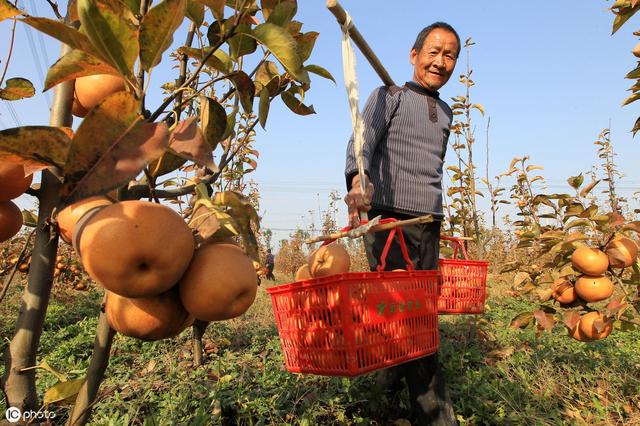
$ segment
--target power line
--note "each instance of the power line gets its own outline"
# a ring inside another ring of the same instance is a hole
[[[45,79],[43,71],[42,72],[43,67],[40,61],[40,57],[36,49],[31,28],[27,25],[23,25],[27,38],[31,52],[33,58],[36,66],[36,68],[40,82],[40,86],[44,88],[44,83]],[[45,96],[48,107],[51,108],[51,103],[50,94],[47,92],[45,92]]]
[[[22,123],[17,113],[11,104],[10,101],[4,101],[5,104],[16,125],[16,127],[21,127]]]

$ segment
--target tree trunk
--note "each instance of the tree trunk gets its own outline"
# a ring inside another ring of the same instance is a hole
[[[94,347],[90,363],[87,369],[86,380],[82,386],[76,398],[72,413],[69,418],[68,425],[73,426],[85,425],[90,417],[92,408],[99,390],[100,385],[109,362],[111,348],[115,332],[109,325],[105,314],[103,304],[98,322]]]
[[[53,277],[53,272],[57,253],[58,237],[51,224],[50,218],[53,210],[59,203],[59,194],[61,183],[51,171],[45,170],[42,173],[41,187],[38,192],[39,206],[37,227],[31,265],[21,307],[16,324],[16,331],[5,353],[5,371],[2,383],[9,407],[16,407],[22,410],[36,410],[40,408],[36,391],[36,369],[22,370],[36,365],[36,356],[48,306]],[[72,125],[71,111],[73,95],[73,81],[69,81],[56,86],[50,119],[50,125],[68,127]],[[62,45],[61,56],[70,51],[69,47]]]
[[[193,335],[192,339],[193,345],[193,352],[194,366],[199,367],[203,365],[203,351],[202,338],[206,330],[208,323],[200,320],[195,320],[193,327]]]

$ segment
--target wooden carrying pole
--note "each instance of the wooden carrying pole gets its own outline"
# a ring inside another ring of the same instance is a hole
[[[401,226],[406,226],[424,223],[429,223],[434,221],[432,215],[426,215],[410,219],[375,225],[365,232],[379,232],[389,230]],[[322,241],[333,240],[350,236],[350,231],[341,231],[310,238],[305,240],[305,243],[310,244]]]
[[[348,28],[349,36],[360,50],[386,86],[390,86],[394,85],[394,81],[384,67],[363,37],[353,23],[354,22],[350,22]],[[327,7],[333,14],[341,26],[344,26],[347,18],[347,13],[338,2],[337,0],[327,0]]]

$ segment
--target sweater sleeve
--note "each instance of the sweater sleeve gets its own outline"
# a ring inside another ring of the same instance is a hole
[[[374,90],[366,102],[362,115],[364,124],[364,135],[363,154],[365,173],[368,174],[374,152],[379,142],[384,138],[393,114],[397,107],[399,100],[399,92],[392,95],[387,86],[381,86]],[[358,172],[357,164],[354,151],[354,139],[352,134],[347,146],[346,157],[345,175],[347,190],[351,190],[351,182],[353,178]]]

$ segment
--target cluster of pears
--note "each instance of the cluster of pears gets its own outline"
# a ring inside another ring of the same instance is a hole
[[[156,203],[136,200],[113,203],[106,197],[98,196],[81,201],[62,210],[57,217],[60,235],[63,240],[72,242],[87,273],[106,290],[105,313],[111,327],[122,334],[144,340],[156,340],[175,336],[198,319],[204,321],[226,320],[240,315],[246,311],[255,299],[258,280],[252,261],[239,246],[232,242],[218,243],[206,243],[196,248],[193,232],[180,215],[169,207]]]
[[[614,283],[604,274],[610,267],[619,269],[629,267],[636,262],[638,254],[638,247],[632,239],[622,236],[614,238],[603,250],[596,248],[583,246],[575,249],[571,257],[572,267],[581,274],[573,281],[565,277],[559,278],[552,283],[553,298],[562,304],[570,304],[575,302],[579,299],[587,303],[593,303],[608,300],[614,292]],[[581,341],[590,341],[597,340],[607,337],[613,329],[613,323],[611,318],[597,311],[592,311],[582,316],[573,329],[569,330],[569,334],[574,338]]]
[[[22,214],[19,208],[12,200],[25,193],[32,183],[33,175],[25,176],[25,171],[22,165],[6,161],[0,163],[0,242],[8,240],[17,234],[23,225],[23,219]]]

